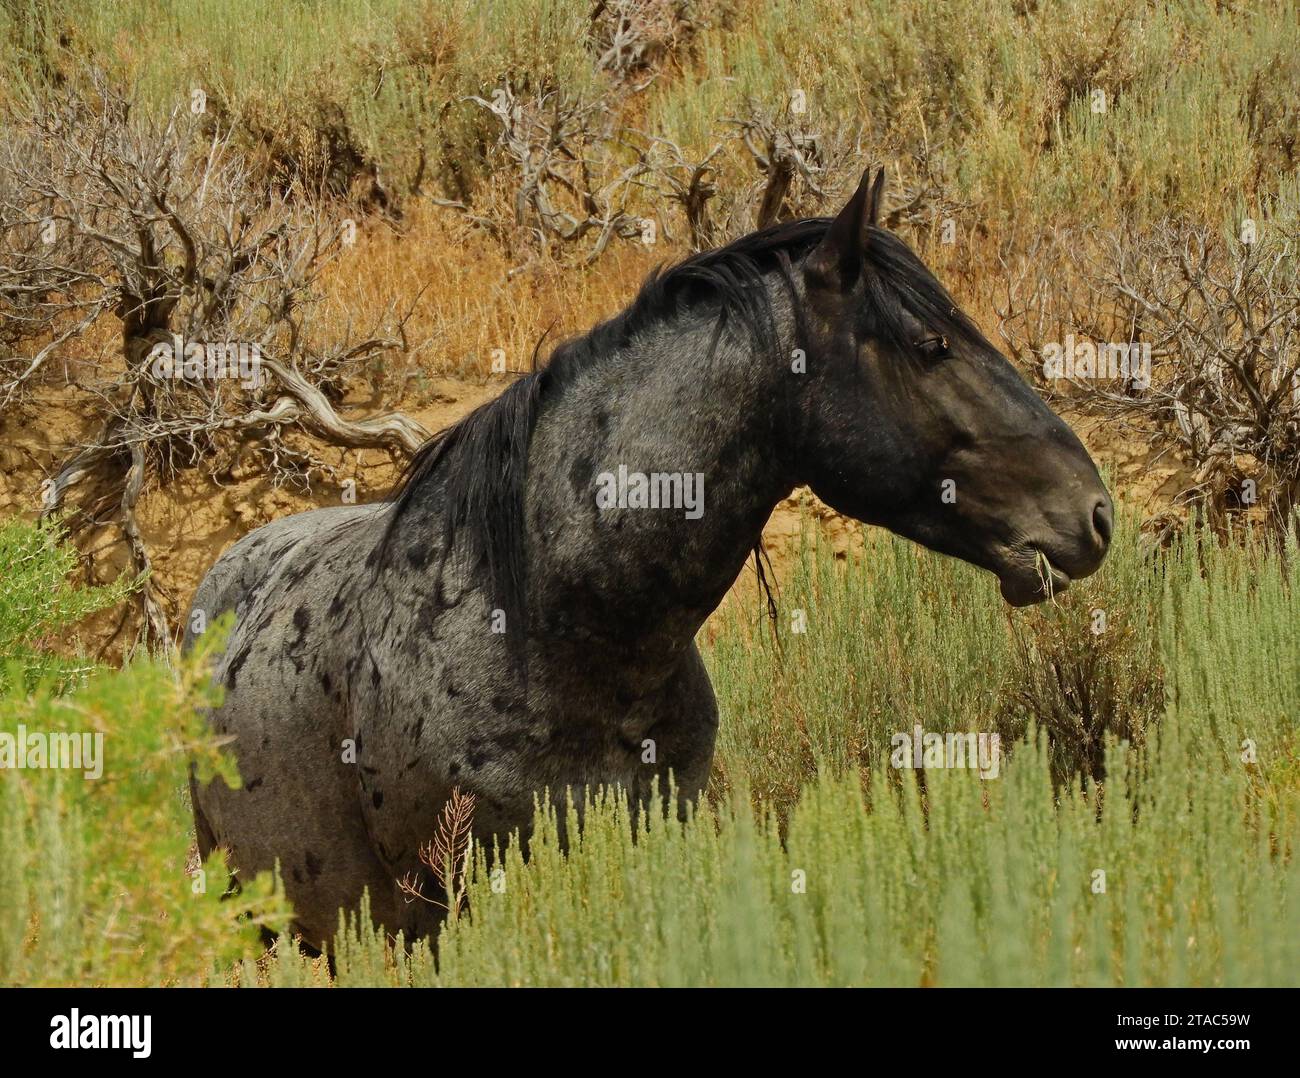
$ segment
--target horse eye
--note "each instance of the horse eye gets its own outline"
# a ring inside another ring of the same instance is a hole
[[[928,359],[938,359],[949,351],[949,344],[945,336],[936,335],[924,339],[918,342],[916,346],[923,356]]]

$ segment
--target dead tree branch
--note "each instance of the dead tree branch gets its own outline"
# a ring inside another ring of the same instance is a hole
[[[85,491],[69,518],[73,527],[102,527],[112,517],[139,572],[151,565],[136,515],[140,496],[152,484],[166,483],[180,468],[202,467],[216,479],[229,455],[252,441],[272,482],[309,484],[312,474],[331,471],[310,448],[289,450],[281,435],[297,429],[322,442],[351,448],[378,447],[409,455],[428,435],[418,423],[398,413],[351,421],[338,414],[342,393],[359,364],[403,347],[410,308],[356,334],[351,326],[333,334],[313,320],[320,275],[342,249],[344,229],[316,201],[268,191],[230,141],[184,107],[160,118],[145,117],[101,78],[90,95],[69,94],[41,105],[0,151],[0,409],[32,408],[31,389],[48,375],[53,358],[78,358],[94,372],[86,386],[102,423],[96,438],[76,448],[43,486],[43,511],[68,511],[69,496]],[[146,635],[164,639],[168,624],[152,587],[140,591]]]

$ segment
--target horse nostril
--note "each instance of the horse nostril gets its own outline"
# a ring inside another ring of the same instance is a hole
[[[1103,545],[1109,545],[1112,532],[1113,518],[1113,512],[1110,500],[1103,495],[1094,507],[1092,519],[1094,528],[1102,541]]]

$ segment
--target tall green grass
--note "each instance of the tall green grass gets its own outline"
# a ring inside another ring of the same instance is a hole
[[[1143,550],[1132,517],[1121,518],[1106,566],[1043,609],[1007,612],[990,577],[887,537],[866,537],[861,552],[840,560],[810,529],[801,562],[786,579],[776,640],[745,604],[724,607],[705,636],[723,718],[714,786],[682,823],[665,800],[634,816],[615,790],[592,793],[564,851],[554,812],[540,811],[527,861],[513,844],[497,855],[475,848],[466,911],[448,923],[435,944],[385,940],[363,912],[342,914],[333,975],[285,940],[259,961],[253,926],[284,923],[271,881],[247,882],[239,900],[214,902],[227,880],[218,860],[200,895],[186,869],[185,759],[192,754],[219,766],[194,710],[206,701],[196,669],[144,662],[96,675],[72,693],[10,691],[0,707],[0,727],[103,729],[111,751],[102,784],[54,773],[1,772],[0,982],[546,985],[1284,985],[1300,983],[1300,627],[1289,569],[1298,552],[1188,538],[1165,552]],[[977,730],[1003,738],[996,775],[953,767],[896,768],[890,739],[919,723],[928,732]]]
[[[716,796],[738,781],[780,808],[792,805],[809,773],[877,770],[888,760],[891,736],[920,726],[928,732],[981,731],[998,734],[1009,744],[1022,738],[1034,721],[1052,736],[1049,749],[1058,780],[1079,771],[1096,774],[1106,732],[1141,746],[1147,729],[1162,707],[1162,664],[1155,647],[1163,579],[1144,550],[1136,517],[1126,513],[1119,520],[1113,551],[1103,571],[1038,608],[1014,612],[999,600],[993,577],[962,562],[934,556],[895,537],[863,529],[862,555],[841,560],[809,529],[781,591],[782,613],[774,631],[745,603],[728,603],[713,620],[715,637],[705,653],[720,697],[726,702],[713,789]],[[1179,549],[1170,556],[1180,567],[1188,553]]]
[[[508,852],[495,889],[481,859],[469,892],[469,916],[449,925],[439,939],[436,963],[425,945],[397,961],[375,933],[353,921],[341,933],[339,981],[345,984],[540,985],[1272,985],[1297,983],[1300,867],[1270,849],[1279,834],[1256,824],[1246,774],[1206,766],[1198,743],[1179,736],[1146,763],[1150,773],[1136,789],[1121,777],[1081,795],[1056,798],[1042,741],[1021,746],[998,780],[987,783],[965,772],[931,772],[923,798],[910,775],[898,791],[880,777],[866,799],[854,779],[817,778],[806,788],[783,843],[771,815],[758,821],[745,801],[703,811],[685,826],[655,822],[632,838],[625,807],[608,797],[587,808],[583,836],[567,856],[556,847],[554,822],[541,821],[528,863]],[[1111,771],[1122,777],[1133,762],[1116,749]],[[1294,811],[1278,824],[1294,839]]]
[[[447,925],[434,956],[423,944],[400,956],[355,918],[340,929],[340,983],[566,985],[1293,985],[1300,982],[1300,866],[1295,857],[1300,807],[1300,621],[1282,558],[1257,549],[1182,544],[1159,558],[1142,554],[1128,521],[1103,572],[1046,611],[1005,615],[985,576],[891,540],[869,545],[865,559],[841,567],[827,550],[808,555],[786,600],[808,603],[810,631],[780,657],[743,615],[727,615],[709,652],[723,713],[716,796],[683,825],[644,813],[634,826],[617,795],[598,795],[585,810],[580,836],[565,855],[552,816],[541,812],[528,862],[509,849],[494,878],[481,849],[469,888],[469,914]],[[958,769],[891,769],[888,737],[918,721],[931,731],[977,727],[1015,737],[1015,700],[1030,662],[1058,671],[1115,633],[1125,657],[1109,657],[1114,726],[1139,738],[1104,737],[1102,777],[1060,782],[1069,750],[1030,714],[1022,741],[1008,743],[997,779]],[[301,961],[286,950],[262,979],[272,984],[306,979]],[[1112,615],[1099,635],[1089,614],[1102,602]],[[784,821],[782,797],[797,782],[797,802]],[[1078,653],[1064,648],[1060,622],[1072,628]],[[1018,647],[1018,633],[1056,651]],[[1129,691],[1154,676],[1158,693]]]

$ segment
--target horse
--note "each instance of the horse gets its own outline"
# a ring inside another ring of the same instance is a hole
[[[700,797],[709,776],[720,712],[694,638],[760,545],[764,525],[777,504],[804,485],[836,512],[992,571],[1010,605],[1037,603],[1099,568],[1111,537],[1112,502],[1086,449],[956,303],[904,241],[878,223],[885,174],[868,172],[838,215],[781,222],[651,273],[622,313],[554,349],[549,360],[419,448],[389,500],[300,512],[257,529],[226,550],[201,583],[192,605],[207,621],[235,609],[235,625],[212,673],[225,692],[209,723],[232,742],[243,785],[190,780],[200,854],[225,846],[238,875],[279,867],[298,934],[314,948],[328,948],[341,911],[355,909],[367,889],[375,923],[410,940],[437,931],[438,904],[412,901],[398,881],[421,878],[420,854],[454,789],[475,795],[472,836],[489,847],[514,835],[526,845],[537,798],[618,785],[637,803],[672,780],[683,803]]]

